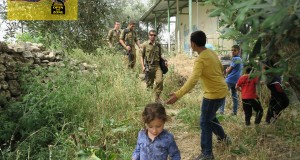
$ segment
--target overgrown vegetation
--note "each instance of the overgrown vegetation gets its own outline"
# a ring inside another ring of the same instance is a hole
[[[299,62],[300,52],[300,5],[299,0],[250,0],[246,1],[234,0],[208,0],[206,3],[214,5],[215,9],[209,14],[214,17],[218,16],[220,19],[220,26],[225,28],[220,32],[224,33],[222,38],[228,38],[240,42],[243,50],[243,61],[259,69],[257,74],[262,74],[256,61],[271,61],[272,64],[275,64],[273,69],[269,70],[270,73],[284,75],[286,81],[288,81],[296,93],[299,100],[300,100],[300,87],[298,82],[300,79],[300,66]]]
[[[5,108],[1,111],[0,120],[1,129],[0,132],[1,152],[0,157],[6,160],[25,159],[74,159],[78,156],[83,157],[91,156],[94,152],[100,159],[130,159],[131,154],[135,143],[136,134],[141,127],[139,120],[140,110],[146,102],[151,101],[151,93],[139,87],[139,81],[136,73],[129,71],[124,67],[123,60],[121,55],[109,55],[99,54],[98,56],[86,54],[78,49],[70,55],[80,61],[87,62],[83,59],[89,59],[89,63],[94,64],[98,66],[97,71],[86,73],[79,70],[67,64],[66,67],[53,67],[46,70],[43,68],[39,68],[32,70],[31,68],[23,69],[22,74],[23,98],[18,102],[12,102]]]
[[[82,72],[67,62],[65,67],[53,67],[46,70],[42,68],[32,69],[23,69],[22,83],[24,96],[17,102],[12,102],[1,111],[0,118],[1,129],[0,134],[1,148],[0,155],[3,160],[28,159],[85,159],[89,158],[110,160],[121,159],[130,159],[133,150],[135,145],[138,131],[143,127],[140,121],[141,112],[145,104],[153,100],[153,94],[142,87],[142,83],[138,78],[139,67],[134,72],[126,69],[121,53],[115,54],[106,50],[98,50],[97,54],[88,54],[77,48],[69,56],[79,62],[85,62],[89,64],[98,66],[96,70],[88,72]],[[275,125],[245,127],[241,109],[237,117],[223,116],[218,117],[227,132],[232,138],[234,143],[228,148],[216,144],[216,157],[225,157],[219,159],[234,159],[238,158],[255,159],[262,157],[261,159],[270,159],[267,157],[278,157],[287,158],[294,157],[298,154],[299,142],[299,130],[300,124],[299,109],[292,103]],[[166,106],[168,110],[178,111],[170,115],[174,118],[169,125],[176,124],[173,128],[168,128],[178,137],[186,131],[195,135],[194,141],[199,140],[199,122],[201,89],[198,85],[193,91],[184,97],[175,106]],[[171,66],[170,71],[165,78],[165,88],[163,94],[164,99],[172,92],[180,87],[186,78],[174,71],[174,66]],[[267,102],[267,90],[262,90],[265,94],[260,95],[266,112]],[[193,147],[198,150],[200,144],[188,142],[188,147]],[[177,143],[182,147],[184,139],[176,139]],[[228,99],[226,110],[230,111],[230,97]],[[280,150],[284,150],[286,154],[281,154]],[[180,148],[183,152],[185,148]]]
[[[8,160],[25,159],[93,159],[112,160],[117,159],[126,160],[130,158],[136,142],[137,134],[141,128],[140,117],[144,105],[154,99],[152,93],[143,88],[140,80],[138,79],[140,68],[136,68],[134,72],[127,70],[122,53],[115,52],[104,47],[108,27],[116,20],[124,22],[133,17],[138,18],[145,8],[139,3],[129,6],[127,1],[99,1],[79,1],[81,8],[78,21],[68,21],[64,22],[52,21],[39,21],[21,22],[22,26],[27,25],[29,33],[22,34],[17,37],[20,41],[42,42],[52,48],[66,48],[71,50],[68,54],[68,58],[98,66],[96,70],[82,71],[71,62],[65,62],[65,67],[37,68],[23,68],[21,76],[23,95],[18,101],[12,101],[0,110],[0,159]],[[211,0],[207,3],[212,3],[217,7],[211,16],[220,16],[222,24],[225,28],[224,38],[231,38],[241,42],[245,53],[251,53],[249,63],[279,54],[282,58],[278,63],[276,70],[288,77],[295,91],[300,91],[297,81],[299,77],[299,4],[296,0],[284,1],[258,1],[252,0],[243,2],[238,0],[224,1]],[[233,117],[226,115],[218,117],[226,131],[232,139],[233,144],[227,148],[214,142],[216,159],[254,159],[298,159],[300,155],[299,151],[300,131],[300,120],[299,107],[295,104],[291,103],[275,125],[244,126],[244,118],[241,108],[237,117]],[[199,151],[199,124],[201,88],[197,87],[173,106],[166,106],[168,111],[173,110],[171,124],[175,124],[174,128],[168,128],[174,133],[176,137],[180,137],[185,131],[194,135],[193,143],[189,142],[185,147],[182,143],[185,139],[175,139],[183,152],[187,147],[193,148],[198,155]],[[187,80],[179,72],[175,72],[176,66],[171,66],[169,73],[165,76],[163,98],[167,98],[169,93],[177,90]],[[266,113],[268,105],[269,92],[263,85],[259,95]],[[226,109],[229,113],[231,103],[229,95]],[[139,8],[131,13],[130,8]],[[123,10],[125,14],[118,14]],[[84,51],[92,51],[88,53]]]

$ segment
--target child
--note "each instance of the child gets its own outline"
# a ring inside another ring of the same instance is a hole
[[[213,51],[205,47],[207,40],[206,34],[202,31],[194,31],[190,36],[190,44],[193,51],[197,52],[199,56],[195,59],[193,71],[191,75],[185,83],[179,90],[175,92],[170,94],[170,98],[165,102],[168,104],[173,104],[194,88],[199,80],[203,91],[203,95],[201,107],[200,123],[201,133],[200,139],[201,153],[196,159],[199,160],[214,160],[213,149],[213,143],[212,139],[214,133],[220,142],[225,142],[228,146],[231,141],[225,133],[223,128],[216,116],[216,112],[225,101],[225,96],[227,95],[228,89],[223,74],[223,67],[216,53]]]
[[[169,155],[173,160],[181,160],[180,152],[174,139],[174,136],[166,130],[164,129],[164,125],[168,118],[165,109],[161,103],[150,103],[146,105],[146,106],[142,114],[143,121],[145,125],[145,129],[141,130],[138,134],[137,144],[132,156],[132,160],[167,160]]]
[[[263,114],[263,109],[256,93],[256,85],[258,82],[258,77],[252,78],[252,80],[249,76],[249,75],[252,70],[251,66],[246,69],[246,73],[242,76],[240,77],[236,85],[236,89],[239,91],[241,91],[242,96],[243,108],[245,115],[245,120],[246,126],[249,126],[250,125],[250,121],[252,114],[252,107],[256,112],[255,124],[259,124],[261,121]]]
[[[268,69],[273,68],[274,68],[275,60],[269,60],[265,62],[263,62],[263,67],[266,72],[266,77],[267,75],[266,82],[267,86],[271,93],[270,102],[269,100],[269,105],[266,117],[266,122],[267,124],[274,123],[280,115],[283,110],[288,107],[289,103],[289,99],[287,95],[283,89],[281,85],[281,76],[273,73],[267,72]]]
[[[233,45],[232,48],[232,60],[229,67],[227,67],[225,71],[227,76],[226,77],[226,81],[228,88],[231,92],[232,101],[233,107],[232,114],[230,115],[237,115],[238,107],[238,96],[235,86],[236,88],[236,84],[241,75],[243,66],[241,57],[240,56],[240,46],[236,45]],[[225,103],[223,103],[223,105],[219,108],[220,114],[224,114]]]

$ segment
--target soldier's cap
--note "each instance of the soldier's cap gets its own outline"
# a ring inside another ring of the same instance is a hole
[[[137,24],[136,23],[134,20],[130,20],[129,23],[129,25],[133,24]]]

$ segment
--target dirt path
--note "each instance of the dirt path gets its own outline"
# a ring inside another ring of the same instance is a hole
[[[199,132],[197,132],[189,131],[188,127],[187,127],[182,123],[179,121],[175,119],[175,115],[176,115],[178,114],[178,110],[174,109],[167,109],[167,112],[169,115],[174,115],[174,116],[172,116],[172,121],[166,124],[166,129],[173,133],[175,137],[175,139],[181,153],[182,160],[191,160],[198,155],[200,150],[199,147],[200,142],[199,139]]]
[[[171,122],[166,124],[166,128],[170,131],[175,135],[176,142],[181,152],[181,154],[182,160],[190,160],[197,156],[199,154],[200,148],[200,141],[199,132],[194,131],[190,131],[187,126],[180,122],[180,120],[176,119],[175,118],[178,113],[180,109],[167,109],[167,113],[172,116],[172,120]],[[182,76],[186,78],[191,74],[195,57],[191,58],[183,54],[180,54],[170,59],[168,59],[168,62],[170,66],[174,66],[176,72]]]

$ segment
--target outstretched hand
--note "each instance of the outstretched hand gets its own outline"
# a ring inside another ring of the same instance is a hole
[[[178,99],[175,93],[173,93],[169,94],[170,98],[166,101],[166,104],[174,104]]]

